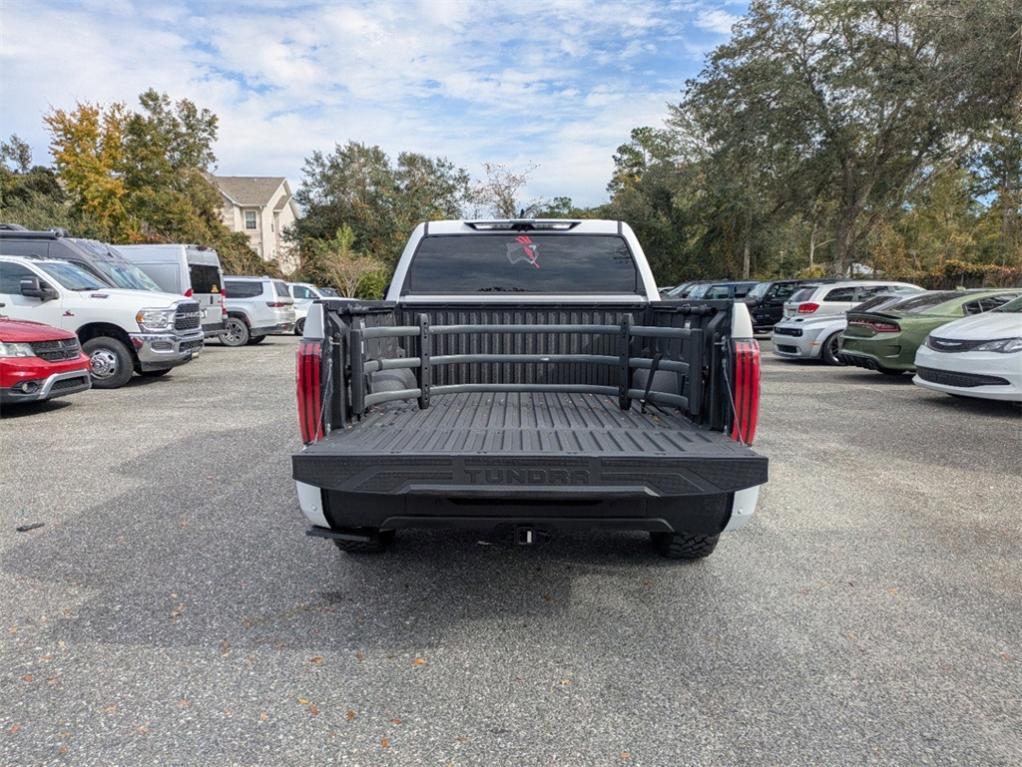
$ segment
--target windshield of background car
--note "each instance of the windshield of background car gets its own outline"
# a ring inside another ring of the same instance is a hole
[[[635,263],[623,238],[612,235],[564,235],[529,232],[510,232],[491,235],[428,236],[421,241],[413,257],[402,293],[440,294],[512,293],[555,294],[636,294],[640,292],[640,284]]]
[[[817,289],[816,285],[811,287],[803,288],[792,294],[788,300],[792,303],[797,303],[807,301],[813,296]]]
[[[89,274],[78,266],[64,262],[45,262],[36,264],[65,288],[71,290],[94,290],[103,288],[98,279]]]
[[[903,300],[888,308],[909,314],[920,313],[926,313],[938,305],[959,298],[965,298],[966,294],[959,291],[939,291]]]
[[[734,297],[741,298],[748,296],[750,290],[757,285],[754,283],[737,283],[734,287]]]
[[[161,289],[152,279],[136,266],[125,262],[109,260],[101,257],[91,260],[92,265],[119,288],[152,291],[160,291]]]
[[[747,298],[762,298],[766,293],[772,283],[765,282],[763,283],[759,283],[752,287],[746,295]]]
[[[993,312],[1022,313],[1022,296],[1020,296],[999,307],[992,310]]]
[[[318,290],[321,296],[328,297],[339,297],[339,293],[333,288],[327,287],[319,287]]]
[[[874,296],[853,307],[851,311],[856,312],[870,311],[902,301],[904,297],[900,295],[892,295],[887,293]]]

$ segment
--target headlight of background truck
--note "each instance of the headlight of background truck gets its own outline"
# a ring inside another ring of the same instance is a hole
[[[21,357],[33,357],[35,355],[30,344],[24,343],[6,343],[0,342],[0,358]]]
[[[149,332],[156,332],[165,331],[171,329],[176,311],[174,308],[143,308],[136,315],[135,319],[141,330]]]

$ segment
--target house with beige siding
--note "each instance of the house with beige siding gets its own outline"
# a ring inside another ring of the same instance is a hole
[[[229,229],[246,235],[252,248],[266,261],[276,262],[285,274],[293,273],[298,264],[296,255],[292,254],[290,246],[284,239],[285,230],[293,224],[300,212],[294,200],[288,181],[283,177],[214,176],[213,180],[222,195],[222,219]]]

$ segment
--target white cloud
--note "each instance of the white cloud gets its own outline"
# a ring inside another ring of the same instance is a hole
[[[686,78],[696,73],[683,31],[687,23],[714,30],[736,18],[723,11],[700,11],[647,0],[608,3],[597,0],[521,0],[508,8],[459,0],[368,0],[318,6],[266,2],[232,10],[222,4],[130,3],[73,7],[55,1],[50,4],[4,4],[0,59],[0,134],[18,132],[43,160],[48,142],[40,118],[50,107],[71,108],[77,100],[105,103],[118,100],[132,104],[148,86],[211,109],[221,117],[217,152],[220,172],[235,174],[284,174],[297,184],[304,157],[352,139],[379,145],[394,155],[403,149],[443,155],[476,173],[484,161],[541,166],[530,193],[548,196],[566,194],[585,204],[601,202],[612,167],[612,154],[637,124],[658,124]],[[46,57],[28,41],[47,39]]]
[[[696,15],[695,24],[697,27],[723,35],[730,35],[733,25],[739,21],[741,17],[730,13],[721,9],[702,10]]]

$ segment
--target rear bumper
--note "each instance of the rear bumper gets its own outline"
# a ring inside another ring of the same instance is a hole
[[[842,335],[838,358],[847,365],[855,366],[871,370],[880,370],[913,371],[914,367],[910,358],[906,359],[906,352],[899,337],[895,336],[881,340],[865,339],[855,336]]]
[[[551,531],[607,529],[655,532],[681,532],[710,535],[742,527],[752,518],[758,498],[759,486],[727,494],[668,499],[632,498],[537,500],[504,498],[503,502],[489,501],[466,502],[459,499],[430,496],[408,496],[384,498],[354,494],[341,494],[296,482],[301,509],[312,526],[309,534],[330,537],[329,532],[359,531],[368,528],[385,529],[429,528],[490,530],[506,525],[531,527]]]
[[[504,524],[529,525],[549,530],[606,528],[664,532],[679,531],[707,535],[742,526],[754,511],[759,486],[767,480],[767,459],[754,454],[741,458],[692,460],[659,465],[655,460],[643,461],[643,466],[615,466],[615,462],[552,457],[516,469],[517,460],[505,458],[492,468],[476,468],[470,458],[448,460],[433,458],[421,466],[407,459],[397,463],[382,455],[354,466],[339,456],[300,454],[293,456],[293,472],[303,513],[314,526],[339,531],[367,528],[396,529],[422,527],[491,529]]]
[[[216,322],[207,322],[202,324],[202,330],[206,338],[217,337],[225,332],[225,322],[223,320]]]
[[[282,334],[291,334],[294,330],[294,321],[289,321],[268,325],[254,326],[250,327],[250,334],[256,336]]]

